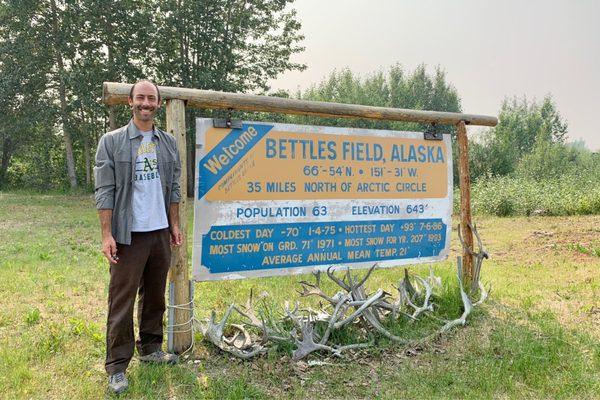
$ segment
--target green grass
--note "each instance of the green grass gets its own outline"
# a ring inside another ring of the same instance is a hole
[[[583,254],[590,255],[592,255],[596,257],[600,257],[600,246],[596,245],[587,246],[580,243],[576,243],[569,246],[569,248]]]
[[[375,346],[338,360],[323,354],[332,365],[313,367],[289,361],[290,347],[274,348],[265,356],[249,362],[232,359],[198,338],[192,358],[175,367],[143,365],[134,360],[128,370],[131,384],[127,398],[146,399],[181,398],[215,399],[326,398],[532,398],[600,398],[600,259],[594,250],[599,249],[599,216],[557,217],[475,218],[492,258],[484,263],[483,280],[494,286],[489,301],[473,314],[466,327],[409,349],[374,335]],[[0,331],[0,398],[21,399],[106,398],[106,377],[103,369],[108,272],[107,265],[99,250],[99,226],[90,195],[71,196],[0,192]],[[230,302],[244,303],[250,291],[270,293],[262,305],[276,317],[285,300],[295,300],[298,277],[279,277],[238,281],[196,283],[195,314],[204,318],[214,308],[220,316]],[[461,314],[452,261],[435,264],[436,271],[447,282],[443,293],[436,298],[438,316],[453,318]],[[436,329],[440,323],[425,317],[415,324],[404,322],[387,326],[396,334],[415,339]],[[368,282],[371,290],[381,287],[392,294],[402,275],[402,268],[377,271]],[[337,333],[335,339],[345,343],[368,339],[350,328]],[[425,276],[428,267],[418,265],[410,269]],[[323,278],[326,291],[335,292],[335,286]],[[454,256],[459,245],[453,242]]]

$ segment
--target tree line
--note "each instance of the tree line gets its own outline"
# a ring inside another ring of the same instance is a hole
[[[77,0],[2,0],[0,6],[0,188],[11,186],[42,189],[85,186],[91,188],[91,169],[96,142],[102,133],[128,121],[128,111],[122,107],[105,107],[101,101],[102,81],[135,81],[141,78],[150,78],[164,85],[190,87],[237,92],[268,90],[267,82],[285,70],[302,70],[305,66],[290,60],[292,54],[302,51],[300,25],[294,10],[290,6],[293,0],[255,0],[251,1],[219,0],[143,0],[139,1]],[[188,126],[192,126],[193,112],[188,112]]]
[[[551,95],[547,95],[541,101],[515,97],[505,97],[498,114],[499,122],[496,127],[483,129],[470,137],[469,158],[471,178],[475,182],[493,177],[512,176],[535,180],[550,179],[576,172],[600,179],[600,161],[597,153],[592,153],[582,142],[574,143],[567,142],[568,123],[558,110]],[[298,94],[297,97],[312,100],[352,103],[379,106],[457,112],[462,112],[459,93],[447,80],[444,71],[438,67],[428,74],[426,66],[422,65],[409,73],[397,64],[386,71],[380,71],[362,78],[347,69],[331,73],[329,77]],[[323,125],[350,126],[380,129],[413,130],[424,130],[429,127],[422,124],[401,122],[339,119],[329,119],[296,116],[287,118],[287,121]],[[446,133],[454,134],[454,126],[438,127]],[[454,183],[458,183],[458,172],[455,164]],[[453,142],[454,160],[457,160],[457,149]]]
[[[100,135],[127,122],[130,111],[124,106],[105,107],[101,101],[101,82],[106,81],[132,82],[144,77],[155,80],[158,84],[235,92],[250,92],[312,100],[402,108],[462,112],[459,92],[447,81],[443,68],[437,67],[430,72],[424,64],[409,72],[399,65],[362,77],[347,69],[336,71],[304,90],[293,93],[283,91],[271,92],[267,82],[285,71],[305,69],[305,65],[292,61],[292,55],[303,51],[301,25],[292,7],[293,0],[256,0],[249,2],[226,0],[197,1],[189,0],[166,1],[158,0],[132,1],[80,0],[0,1],[0,188],[24,188],[41,190],[92,187],[91,171],[96,144]],[[535,179],[558,176],[572,170],[597,169],[597,157],[584,147],[566,144],[568,125],[557,109],[552,97],[547,96],[541,102],[508,97],[501,106],[498,126],[486,130],[470,143],[470,162],[472,178],[476,181],[487,177],[519,175]],[[235,118],[307,124],[402,130],[423,130],[429,128],[423,124],[259,113],[234,112]],[[188,193],[193,193],[195,117],[219,115],[220,111],[187,109],[185,114],[188,133]],[[452,126],[439,126],[440,131],[453,134]]]

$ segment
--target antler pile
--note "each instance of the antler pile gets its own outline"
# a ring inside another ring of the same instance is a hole
[[[342,277],[337,277],[332,266],[326,272],[329,279],[341,289],[332,295],[325,293],[321,287],[321,271],[314,272],[315,283],[300,281],[301,290],[297,290],[301,297],[315,296],[325,301],[326,308],[318,311],[311,309],[301,309],[298,301],[293,308],[285,304],[283,320],[279,321],[270,316],[257,315],[254,307],[252,290],[244,308],[239,308],[233,304],[229,306],[221,321],[217,323],[214,310],[211,317],[201,329],[205,337],[220,349],[240,358],[247,359],[266,352],[269,342],[284,342],[293,344],[295,348],[292,354],[293,360],[299,360],[316,351],[325,351],[339,357],[346,350],[371,346],[370,342],[353,344],[342,346],[330,343],[331,334],[351,324],[359,323],[367,330],[373,330],[393,341],[406,344],[410,341],[395,335],[384,327],[383,321],[386,317],[395,320],[401,316],[413,321],[426,314],[430,315],[434,310],[432,300],[434,288],[441,288],[441,279],[435,276],[431,267],[429,276],[425,279],[415,275],[412,283],[407,268],[397,288],[399,298],[393,299],[390,294],[380,288],[369,295],[365,287],[366,282],[377,267],[375,263],[361,279],[352,274],[348,267]],[[439,333],[444,333],[457,326],[465,325],[467,319],[474,307],[482,303],[488,297],[488,292],[478,279],[483,259],[488,257],[475,227],[472,227],[479,247],[478,253],[468,250],[474,261],[476,282],[480,292],[480,299],[473,303],[463,288],[461,273],[462,259],[458,257],[458,279],[464,310],[460,317],[450,321],[442,320],[445,324],[440,328]],[[231,324],[229,330],[232,334],[225,336],[225,327],[228,319],[234,311],[244,319],[244,324]],[[290,332],[284,328],[291,325],[293,327]],[[258,334],[250,334],[250,330],[258,331]],[[460,241],[465,246],[461,236]]]

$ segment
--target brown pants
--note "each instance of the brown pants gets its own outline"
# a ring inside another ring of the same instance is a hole
[[[163,229],[150,232],[133,232],[131,245],[117,244],[118,264],[110,264],[110,280],[108,298],[107,341],[107,352],[105,368],[109,375],[125,371],[132,357],[136,344],[139,355],[146,355],[161,349],[163,337],[163,317],[165,309],[165,294],[166,278],[170,265],[171,251],[169,229]],[[137,292],[138,296],[138,308],[137,313],[139,328],[139,338],[136,343],[134,336],[133,311]]]

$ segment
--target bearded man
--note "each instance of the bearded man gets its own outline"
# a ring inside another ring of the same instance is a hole
[[[128,125],[103,135],[99,141],[94,168],[96,205],[100,219],[102,235],[102,251],[110,265],[110,280],[108,294],[108,308],[105,368],[109,377],[109,390],[118,394],[129,388],[125,372],[137,346],[140,361],[162,363],[177,363],[177,356],[162,351],[166,280],[171,258],[171,245],[179,246],[184,238],[179,225],[180,178],[181,166],[175,138],[154,126],[154,116],[162,104],[158,85],[148,80],[140,80],[132,86],[128,100],[133,116]],[[135,342],[133,316],[133,310],[137,293],[138,299],[137,315],[139,328],[139,338]]]

